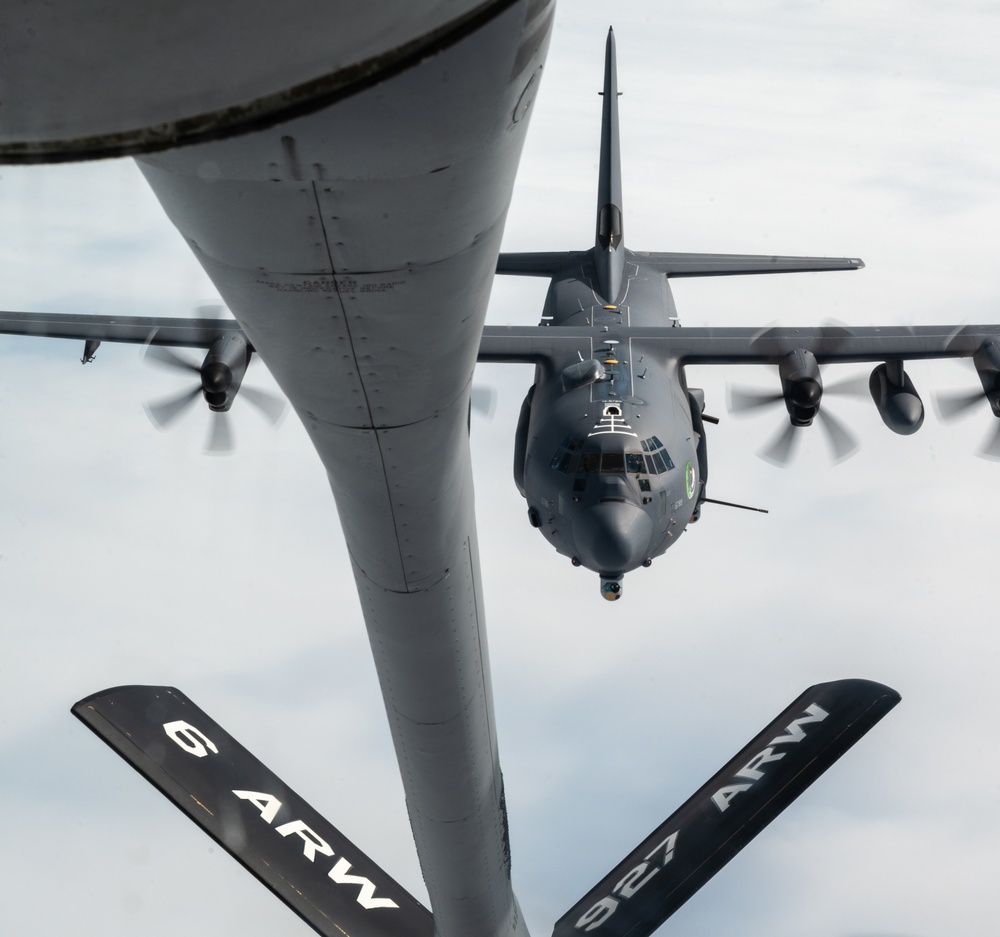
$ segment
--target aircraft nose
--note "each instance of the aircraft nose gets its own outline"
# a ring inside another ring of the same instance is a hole
[[[620,501],[603,501],[578,513],[573,524],[573,533],[577,556],[583,566],[600,573],[623,573],[639,567],[648,554],[652,530],[652,523],[648,515],[634,504]]]

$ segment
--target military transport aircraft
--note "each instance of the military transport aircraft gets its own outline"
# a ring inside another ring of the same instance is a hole
[[[673,278],[861,269],[864,262],[856,258],[635,252],[624,247],[615,38],[610,31],[606,45],[600,168],[595,246],[583,251],[501,254],[496,269],[499,274],[547,277],[551,280],[540,327],[485,327],[478,351],[479,361],[534,362],[537,374],[523,404],[513,446],[514,482],[528,503],[528,519],[559,552],[600,576],[601,595],[610,601],[622,597],[622,576],[662,555],[700,515],[707,496],[708,464],[704,392],[687,386],[685,365],[751,363],[777,365],[780,386],[775,393],[741,398],[747,408],[783,400],[790,424],[769,450],[775,460],[787,458],[797,430],[819,419],[839,457],[854,447],[848,433],[821,406],[824,390],[820,363],[875,362],[868,386],[884,425],[898,434],[914,433],[924,421],[923,403],[902,365],[907,358],[972,357],[984,390],[950,405],[951,413],[985,397],[1000,418],[1000,326],[859,328],[832,325],[811,329],[682,329],[668,282]],[[211,410],[223,415],[233,405],[252,353],[266,347],[266,336],[256,337],[266,323],[239,316],[239,321],[90,317],[8,313],[0,316],[0,331],[84,339],[83,361],[91,361],[101,341],[146,343],[167,364],[199,374],[199,382],[156,408],[155,419],[166,423],[201,394]],[[360,292],[391,291],[405,282],[314,279],[289,285],[271,273],[240,286],[263,297],[291,290],[315,296],[335,287],[351,304]],[[142,168],[158,193],[173,192],[179,184],[160,158],[146,158]],[[206,349],[201,365],[189,364],[169,352],[175,346]],[[166,204],[183,230],[193,206]],[[202,254],[201,259],[218,279],[229,275],[224,265]],[[226,424],[220,420],[211,445],[227,445]],[[314,438],[331,432],[309,411]],[[362,388],[355,387],[347,410],[358,410]],[[368,401],[385,410],[385,390]],[[287,353],[274,369],[294,367]],[[248,388],[250,402],[267,406]],[[390,358],[402,351],[390,346]]]
[[[210,796],[219,798],[212,833],[270,884],[322,933],[357,920],[408,907],[407,923],[388,918],[384,930],[433,928],[437,934],[517,935],[526,932],[510,887],[506,814],[492,711],[466,434],[470,378],[477,350],[484,360],[537,361],[542,377],[553,371],[560,381],[535,397],[586,390],[618,436],[617,414],[602,410],[630,382],[669,378],[654,406],[668,406],[658,438],[675,439],[675,425],[694,432],[701,406],[692,409],[681,369],[691,362],[778,363],[786,396],[805,423],[819,411],[818,362],[975,355],[994,333],[975,329],[888,334],[884,331],[696,330],[632,325],[629,291],[642,292],[620,238],[621,198],[612,192],[604,217],[604,256],[530,255],[522,272],[550,275],[588,262],[602,311],[556,328],[480,330],[513,174],[547,41],[551,4],[505,3],[493,18],[440,52],[331,107],[252,135],[146,156],[139,163],[162,204],[215,282],[237,322],[6,314],[4,331],[83,340],[87,359],[101,340],[203,349],[198,383],[209,407],[224,413],[237,395],[251,353],[264,358],[304,422],[329,473],[346,534],[403,777],[411,821],[434,915],[432,922],[348,844],[342,845],[260,764],[242,759],[226,734],[175,690],[159,688],[101,693],[80,702],[76,713],[203,821]],[[705,809],[737,819],[749,838],[769,816],[765,783],[800,768],[780,746],[822,740],[809,763],[823,768],[896,700],[884,686],[854,683],[810,690],[702,791]],[[565,918],[569,930],[610,934],[640,906],[642,928],[655,928],[670,902],[651,913],[644,903],[669,863],[680,862],[684,831],[660,829]],[[224,746],[242,776],[213,781],[196,804],[185,764],[212,765]],[[653,255],[647,273],[665,292],[667,276],[707,272],[689,255]],[[685,506],[695,512],[704,492],[704,476],[684,466]],[[890,369],[882,409],[908,391],[905,379]],[[607,476],[668,474],[662,472],[609,462]],[[301,868],[318,869],[320,896],[299,886]],[[663,359],[645,375],[633,367],[636,354]],[[606,567],[597,556],[597,571],[613,584],[625,569]],[[715,825],[698,847],[713,852],[722,835]],[[257,846],[256,823],[284,853]],[[703,852],[684,858],[707,873]],[[672,905],[688,893],[671,881]],[[614,85],[613,43],[609,42],[607,70]],[[699,441],[691,434],[691,462],[694,469]],[[730,257],[715,272],[735,272]]]
[[[669,283],[670,278],[861,269],[861,259],[781,256],[637,252],[625,248],[620,166],[617,83],[613,32],[607,40],[595,245],[587,250],[546,253],[503,253],[497,273],[551,278],[539,328],[486,328],[479,360],[535,362],[535,379],[522,406],[514,446],[514,482],[528,503],[528,519],[559,552],[600,575],[602,596],[611,601],[622,597],[622,575],[661,556],[699,516],[707,497],[708,462],[705,423],[718,421],[705,413],[704,392],[686,385],[686,364],[765,363],[777,366],[780,385],[774,394],[733,393],[737,407],[752,408],[783,400],[790,424],[768,450],[772,461],[786,460],[799,428],[819,420],[839,458],[855,447],[848,432],[821,406],[824,390],[819,364],[874,361],[868,387],[884,424],[898,434],[916,433],[924,419],[923,403],[903,367],[904,359],[971,355],[984,389],[943,406],[951,414],[985,397],[1000,418],[1000,327],[850,328],[834,325],[811,329],[687,329],[680,326]],[[1000,458],[1000,434],[987,449]]]

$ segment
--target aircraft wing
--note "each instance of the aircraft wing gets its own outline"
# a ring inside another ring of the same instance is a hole
[[[1000,325],[951,325],[934,326],[872,327],[826,326],[802,328],[689,328],[623,327],[604,331],[590,327],[485,326],[477,360],[489,362],[539,362],[554,358],[573,357],[607,341],[639,341],[645,352],[678,359],[684,364],[774,364],[793,350],[810,351],[820,364],[964,357],[972,357],[987,343],[1000,341]],[[238,335],[247,338],[238,322],[230,319],[82,315],[0,311],[0,334],[207,349],[220,336]]]
[[[563,270],[591,262],[593,258],[593,250],[585,251],[500,253],[495,272],[500,275],[513,275],[551,277]]]
[[[1000,325],[943,325],[910,327],[866,327],[828,326],[809,328],[687,328],[626,327],[604,330],[586,327],[517,327],[489,326],[484,329],[478,360],[497,362],[538,362],[590,353],[590,349],[608,341],[640,343],[644,353],[677,359],[683,364],[776,364],[787,354],[800,350],[813,353],[818,363],[876,362],[973,356],[990,342],[1000,342]]]
[[[87,315],[74,315],[0,311],[0,334],[9,334],[82,340],[88,342],[110,342],[163,345],[177,347],[209,348],[217,338],[230,335],[245,335],[236,320],[207,318],[125,317]]]
[[[656,271],[671,278],[777,273],[812,272],[861,269],[865,266],[862,259],[808,256],[627,251],[628,261]],[[582,251],[500,253],[496,269],[496,274],[552,277],[566,269],[594,262],[594,250]]]
[[[939,326],[890,327],[825,326],[806,328],[684,328],[624,327],[604,331],[589,327],[487,326],[483,331],[477,360],[491,362],[539,362],[554,358],[572,357],[606,341],[640,341],[646,352],[678,359],[684,364],[773,364],[794,350],[810,351],[820,364],[960,357],[972,357],[987,343],[1000,341],[1000,325],[943,325]],[[208,349],[217,337],[232,335],[246,337],[239,323],[231,319],[109,316],[0,311],[0,334]]]

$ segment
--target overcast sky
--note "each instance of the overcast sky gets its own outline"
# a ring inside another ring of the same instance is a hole
[[[664,558],[627,577],[623,602],[601,602],[595,577],[558,556],[529,525],[510,473],[513,427],[532,369],[490,366],[478,378],[499,388],[496,419],[472,425],[478,513],[500,746],[510,817],[515,890],[536,937],[808,685],[845,676],[881,680],[902,692],[903,703],[668,923],[662,932],[695,937],[994,937],[1000,912],[995,870],[1000,860],[1000,630],[995,622],[1000,466],[974,456],[992,421],[985,406],[963,422],[944,425],[931,413],[916,437],[893,436],[868,401],[829,401],[864,442],[856,458],[832,467],[820,431],[806,431],[793,467],[779,471],[754,456],[781,424],[780,411],[736,420],[725,413],[726,381],[777,388],[770,368],[703,368],[688,375],[722,423],[709,429],[710,496],[769,507],[769,516],[712,507]],[[103,346],[95,363],[81,369],[78,344],[0,338],[0,789],[5,815],[0,852],[0,932],[21,935],[304,935],[311,931],[68,714],[76,699],[124,683],[177,685],[420,898],[423,894],[389,735],[332,498],[319,462],[294,417],[273,433],[250,408],[235,404],[239,451],[226,459],[200,455],[208,415],[197,410],[173,433],[156,433],[140,403],[181,389],[183,381],[142,364],[136,348]],[[1000,8],[984,2],[647,2],[616,4],[626,244],[635,249],[860,255],[864,272],[681,281],[675,293],[684,325],[996,323],[1000,309],[1000,63]],[[215,293],[129,161],[69,167],[0,168],[0,304],[12,310],[185,316]],[[504,238],[508,250],[585,248],[592,244],[607,3],[563,0]],[[498,280],[488,320],[496,324],[537,322],[545,282]],[[971,364],[939,361],[907,367],[928,405],[935,390],[976,386]],[[246,383],[271,384],[259,362]]]

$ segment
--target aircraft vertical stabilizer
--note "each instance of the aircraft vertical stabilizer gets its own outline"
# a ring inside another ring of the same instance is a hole
[[[596,238],[594,256],[600,292],[609,303],[617,302],[623,279],[625,254],[623,240],[623,233],[616,54],[613,30],[609,29],[606,47],[599,179]]]

